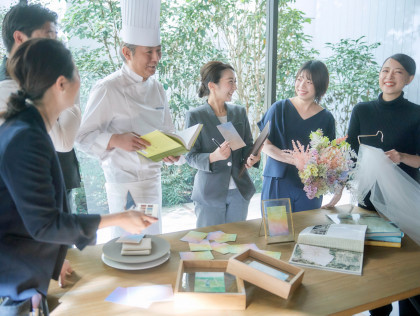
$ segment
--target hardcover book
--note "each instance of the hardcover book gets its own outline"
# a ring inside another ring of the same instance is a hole
[[[193,146],[202,128],[203,124],[197,124],[184,130],[174,133],[165,132],[157,130],[141,136],[141,138],[146,140],[152,144],[145,149],[138,150],[137,153],[156,162],[160,161],[164,158],[170,156],[179,156],[188,152]]]
[[[328,224],[326,225],[316,225],[305,228],[299,235],[296,244],[289,262],[298,265],[350,274],[362,275],[363,256],[365,236],[367,225]]]

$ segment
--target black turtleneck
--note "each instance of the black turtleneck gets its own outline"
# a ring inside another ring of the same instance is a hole
[[[384,101],[381,93],[377,100],[368,102],[359,103],[353,109],[350,121],[348,135],[348,142],[357,153],[359,149],[359,144],[357,139],[357,135],[376,134],[378,130],[383,132],[383,142],[380,141],[380,137],[371,137],[361,138],[361,142],[387,151],[393,149],[399,152],[415,155],[420,155],[420,106],[413,103],[404,98],[402,93],[399,97],[391,101]],[[420,174],[419,169],[410,167],[402,163],[399,166],[420,184]]]

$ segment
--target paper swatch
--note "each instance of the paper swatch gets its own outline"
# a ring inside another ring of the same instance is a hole
[[[211,252],[212,251],[199,251],[197,252],[179,252],[180,256],[182,260],[213,260],[214,258],[214,257]]]

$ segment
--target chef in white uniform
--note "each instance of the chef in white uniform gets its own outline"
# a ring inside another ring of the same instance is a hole
[[[110,213],[123,212],[129,190],[136,203],[150,203],[159,204],[159,219],[162,199],[161,178],[161,162],[154,162],[137,154],[136,150],[146,148],[149,143],[138,137],[158,129],[172,132],[174,129],[165,92],[161,84],[153,76],[161,56],[160,25],[160,0],[121,0],[122,24],[121,36],[123,41],[121,51],[124,61],[122,68],[98,82],[91,92],[76,141],[80,149],[100,159],[106,180],[106,189]],[[144,230],[144,234],[161,234],[161,220]],[[163,158],[163,162],[180,164],[179,157],[171,157]],[[121,235],[123,231],[114,231],[112,238]]]

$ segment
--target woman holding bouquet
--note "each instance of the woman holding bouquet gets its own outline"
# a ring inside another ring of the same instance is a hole
[[[320,105],[321,99],[327,90],[329,82],[329,75],[327,67],[321,61],[311,60],[302,65],[295,78],[295,97],[275,102],[266,113],[258,124],[261,131],[269,121],[270,123],[270,134],[263,147],[263,151],[268,157],[263,176],[264,176],[261,200],[285,198],[289,198],[293,212],[321,208],[322,197],[312,199],[308,199],[296,167],[297,162],[289,151],[293,149],[292,141],[298,141],[306,147],[310,141],[309,134],[321,128],[324,135],[331,140],[335,138],[335,121],[331,113]]]
[[[353,109],[349,125],[348,141],[357,153],[359,150],[358,135],[374,135],[380,130],[383,135],[383,142],[377,137],[367,137],[361,138],[362,143],[383,149],[388,157],[413,179],[420,183],[420,107],[404,98],[403,88],[413,80],[416,69],[415,61],[410,57],[404,54],[394,54],[385,60],[379,74],[379,85],[382,92],[376,100],[357,104]],[[414,306],[420,304],[420,295],[399,302],[399,315],[419,315]],[[388,315],[392,310],[392,304],[370,311],[372,315]],[[364,207],[374,211],[375,209],[369,198],[369,193],[364,200]]]

